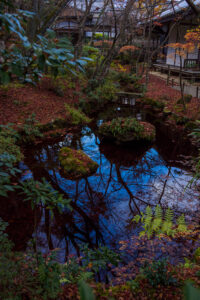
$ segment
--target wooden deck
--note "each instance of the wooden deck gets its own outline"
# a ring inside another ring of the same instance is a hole
[[[181,68],[176,66],[158,63],[154,63],[153,66],[154,69],[162,72],[166,72],[180,75],[181,72],[183,76],[184,77],[189,79],[190,78],[195,80],[196,79],[200,79],[200,70],[198,69],[193,69]]]

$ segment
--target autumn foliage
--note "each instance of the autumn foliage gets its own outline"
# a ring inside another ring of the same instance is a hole
[[[123,53],[129,51],[133,52],[138,49],[136,46],[132,45],[129,45],[121,47],[119,53]]]

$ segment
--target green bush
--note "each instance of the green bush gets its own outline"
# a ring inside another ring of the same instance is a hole
[[[53,214],[53,209],[57,208],[61,214],[63,208],[68,207],[66,208],[70,208],[70,200],[62,197],[64,196],[57,191],[53,189],[51,185],[47,182],[46,182],[45,178],[42,178],[42,182],[36,181],[32,179],[25,181],[21,182],[19,186],[17,188],[21,190],[22,190],[21,193],[24,197],[24,201],[31,201],[32,210],[33,209],[37,206],[45,207],[51,211]]]
[[[16,186],[12,184],[11,179],[15,178],[16,180],[17,175],[22,172],[17,168],[15,167],[16,159],[16,157],[5,152],[4,153],[0,155],[0,195],[5,197],[9,196],[6,193],[15,191]]]
[[[150,265],[147,261],[144,265],[142,269],[142,272],[152,287],[157,287],[160,285],[164,286],[175,285],[177,284],[177,280],[174,278],[172,273],[168,270],[167,265],[167,261],[164,259],[160,260],[153,261]]]
[[[99,83],[99,82],[95,80],[90,80],[87,87],[82,91],[85,93],[86,93],[86,98],[87,96],[89,102],[93,102],[97,104],[102,105],[109,102],[114,101],[116,100],[118,96],[117,95],[118,89],[116,85],[111,81],[106,79],[100,86]]]
[[[5,300],[36,299],[36,300],[43,299],[56,299],[61,289],[60,278],[62,270],[60,264],[56,263],[54,253],[52,253],[45,258],[39,253],[35,253],[31,251],[26,254],[12,251],[13,244],[8,240],[8,236],[4,232],[7,225],[1,218],[0,220],[0,298]]]
[[[165,105],[163,102],[150,98],[145,97],[141,99],[142,103],[152,106],[154,108],[164,109]]]
[[[19,146],[17,145],[16,144],[16,140],[12,137],[8,135],[7,137],[5,129],[4,131],[0,131],[0,155],[6,152],[7,153],[10,155],[13,155],[15,158],[15,162],[18,162],[22,160],[23,158],[23,154],[22,154]]]
[[[193,96],[189,94],[185,94],[183,97],[183,100],[182,98],[178,99],[177,104],[183,104],[183,102],[186,103],[190,103],[192,99]]]
[[[30,117],[26,119],[23,125],[20,129],[19,131],[20,135],[20,138],[21,142],[26,143],[32,143],[34,142],[36,138],[40,138],[44,136],[43,135],[40,131],[39,127],[36,124],[35,114],[33,113]]]
[[[119,142],[126,142],[142,140],[153,141],[155,138],[155,127],[152,125],[146,122],[142,122],[138,121],[134,118],[128,117],[130,118],[120,118],[114,119],[111,121],[103,123],[99,128],[99,133],[104,136],[109,138],[113,138],[117,140]]]

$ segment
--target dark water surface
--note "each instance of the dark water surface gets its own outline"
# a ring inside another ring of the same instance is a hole
[[[51,143],[27,149],[25,154],[26,158],[21,167],[24,171],[23,180],[32,176],[38,180],[44,177],[56,188],[65,193],[66,197],[72,199],[72,211],[67,210],[61,215],[56,212],[54,218],[50,220],[48,211],[37,211],[35,234],[33,226],[34,218],[30,211],[28,216],[24,214],[12,225],[21,229],[19,238],[15,237],[16,242],[20,239],[21,248],[26,247],[27,241],[33,236],[37,236],[38,246],[44,252],[49,249],[60,248],[60,260],[63,261],[71,254],[79,255],[79,247],[81,243],[87,243],[91,246],[106,245],[118,250],[120,240],[129,240],[138,230],[132,221],[133,217],[141,211],[144,211],[147,205],[154,207],[158,204],[172,207],[178,212],[184,212],[193,216],[199,209],[199,193],[191,188],[186,188],[193,175],[181,155],[192,156],[191,148],[180,141],[164,135],[159,126],[157,126],[157,138],[154,145],[133,145],[119,146],[110,142],[100,141],[97,132],[98,125],[104,120],[108,120],[115,116],[126,115],[135,115],[139,120],[147,117],[145,112],[132,105],[111,106],[100,113],[91,128],[87,127],[83,128],[78,131],[67,133],[64,139]],[[95,175],[83,179],[74,181],[61,177],[58,156],[58,152],[62,146],[68,146],[77,149],[81,149],[100,165]]]

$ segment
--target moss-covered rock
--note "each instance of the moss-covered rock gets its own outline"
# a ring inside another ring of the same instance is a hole
[[[114,119],[111,121],[103,123],[99,128],[99,133],[103,136],[114,140],[118,143],[121,143],[137,141],[149,141],[151,142],[155,140],[155,133],[156,135],[155,127],[151,124],[147,122],[145,122],[139,121],[134,118],[128,117],[130,118],[120,118]]]
[[[87,177],[95,173],[99,165],[95,162],[82,151],[80,150],[75,150],[67,147],[63,147],[60,151],[59,154],[59,158],[60,164],[62,168],[62,171],[65,177],[73,180],[82,178],[83,177]]]
[[[82,111],[71,106],[67,104],[65,104],[66,114],[68,122],[73,125],[82,125],[87,124],[91,122],[91,119],[86,116]]]

